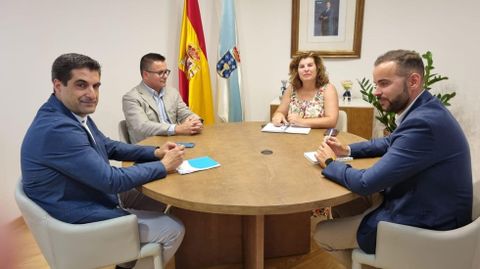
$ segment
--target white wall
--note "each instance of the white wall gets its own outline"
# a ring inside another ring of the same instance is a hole
[[[0,211],[4,218],[11,220],[19,215],[13,196],[14,185],[20,174],[19,151],[23,136],[39,106],[47,99],[51,91],[50,70],[53,60],[62,53],[77,52],[86,54],[98,60],[103,68],[100,105],[93,117],[105,134],[117,139],[117,122],[123,118],[121,107],[121,95],[139,82],[138,61],[143,54],[153,51],[164,54],[171,69],[176,70],[177,65],[179,32],[183,4],[182,0],[153,0],[131,1],[127,0],[79,1],[45,0],[0,0],[0,93],[4,100],[0,109],[0,121],[3,126],[0,136],[2,153],[0,157]],[[436,71],[449,76],[450,80],[440,86],[441,89],[450,88],[458,91],[451,109],[462,125],[470,142],[475,179],[479,177],[480,146],[479,139],[479,121],[476,117],[480,114],[475,76],[476,66],[480,61],[478,52],[480,20],[476,14],[480,7],[480,2],[473,0],[460,0],[455,3],[432,0],[417,1],[413,0],[396,1],[366,0],[361,59],[327,59],[326,64],[332,82],[339,88],[339,80],[371,77],[372,63],[378,55],[390,49],[401,48],[413,49],[422,52],[430,49],[434,54]],[[244,82],[246,120],[268,120],[269,102],[279,94],[280,80],[287,78],[290,49],[291,0],[239,0],[236,4]],[[213,75],[218,37],[220,0],[199,0],[211,69]],[[177,76],[175,71],[168,82],[173,86],[177,86]],[[357,86],[353,91],[354,96],[360,96]],[[476,190],[480,197],[480,187],[477,183]]]

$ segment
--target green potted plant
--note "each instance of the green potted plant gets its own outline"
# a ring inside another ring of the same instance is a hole
[[[387,112],[383,111],[381,106],[378,100],[374,94],[375,87],[369,79],[364,78],[361,80],[356,79],[361,88],[360,92],[361,92],[363,100],[371,104],[376,108],[377,112],[376,119],[385,126],[385,133],[389,133],[393,132],[396,128],[395,119],[395,112]],[[421,56],[424,60],[425,67],[424,82],[424,87],[426,90],[430,90],[433,84],[443,80],[448,80],[448,77],[435,73],[431,73],[434,68],[433,63],[432,54],[429,50]],[[449,101],[457,94],[455,92],[441,94],[441,93],[433,94],[446,106],[450,105]]]

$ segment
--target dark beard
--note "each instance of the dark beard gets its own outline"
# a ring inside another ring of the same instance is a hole
[[[386,112],[392,112],[397,113],[400,111],[402,111],[407,108],[409,99],[408,89],[407,87],[407,83],[405,80],[404,85],[404,87],[402,93],[397,96],[392,100],[389,100],[390,106],[385,109]]]

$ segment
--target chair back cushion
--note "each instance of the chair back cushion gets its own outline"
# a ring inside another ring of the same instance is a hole
[[[15,195],[17,203],[28,227],[32,233],[43,255],[52,269],[81,269],[96,268],[113,264],[125,262],[139,258],[140,248],[137,217],[133,214],[107,220],[84,224],[71,224],[60,221],[52,217],[44,210],[28,197],[24,192],[21,180],[17,186]]]
[[[377,237],[376,262],[377,266],[396,269],[405,268],[439,269],[456,268],[480,268],[480,217],[473,222],[467,225],[457,229],[446,231],[436,231],[380,221]]]
[[[342,110],[339,110],[339,114],[337,120],[336,128],[338,131],[347,132],[348,130],[347,125],[348,121],[348,117],[346,112]]]
[[[118,125],[119,139],[122,142],[126,143],[130,143],[130,139],[129,137],[128,130],[126,122],[126,120],[121,120]]]
[[[49,219],[51,218],[49,214],[34,202],[24,193],[22,181],[20,180],[16,187],[15,196],[16,201],[19,208],[21,212],[25,222],[32,233],[39,247],[45,258],[50,265],[54,263],[54,254],[52,250],[52,246],[48,232],[48,228],[47,228]]]

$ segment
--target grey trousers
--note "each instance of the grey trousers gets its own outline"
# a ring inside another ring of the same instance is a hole
[[[184,227],[180,220],[179,220],[173,216],[163,213],[167,205],[150,198],[144,195],[135,189],[132,190],[125,192],[119,194],[119,198],[122,208],[131,213],[137,216],[138,222],[140,243],[160,243],[163,251],[163,260],[165,264],[172,258],[180,245],[183,239],[185,231]],[[135,265],[135,261],[127,263],[119,265],[130,269]]]

